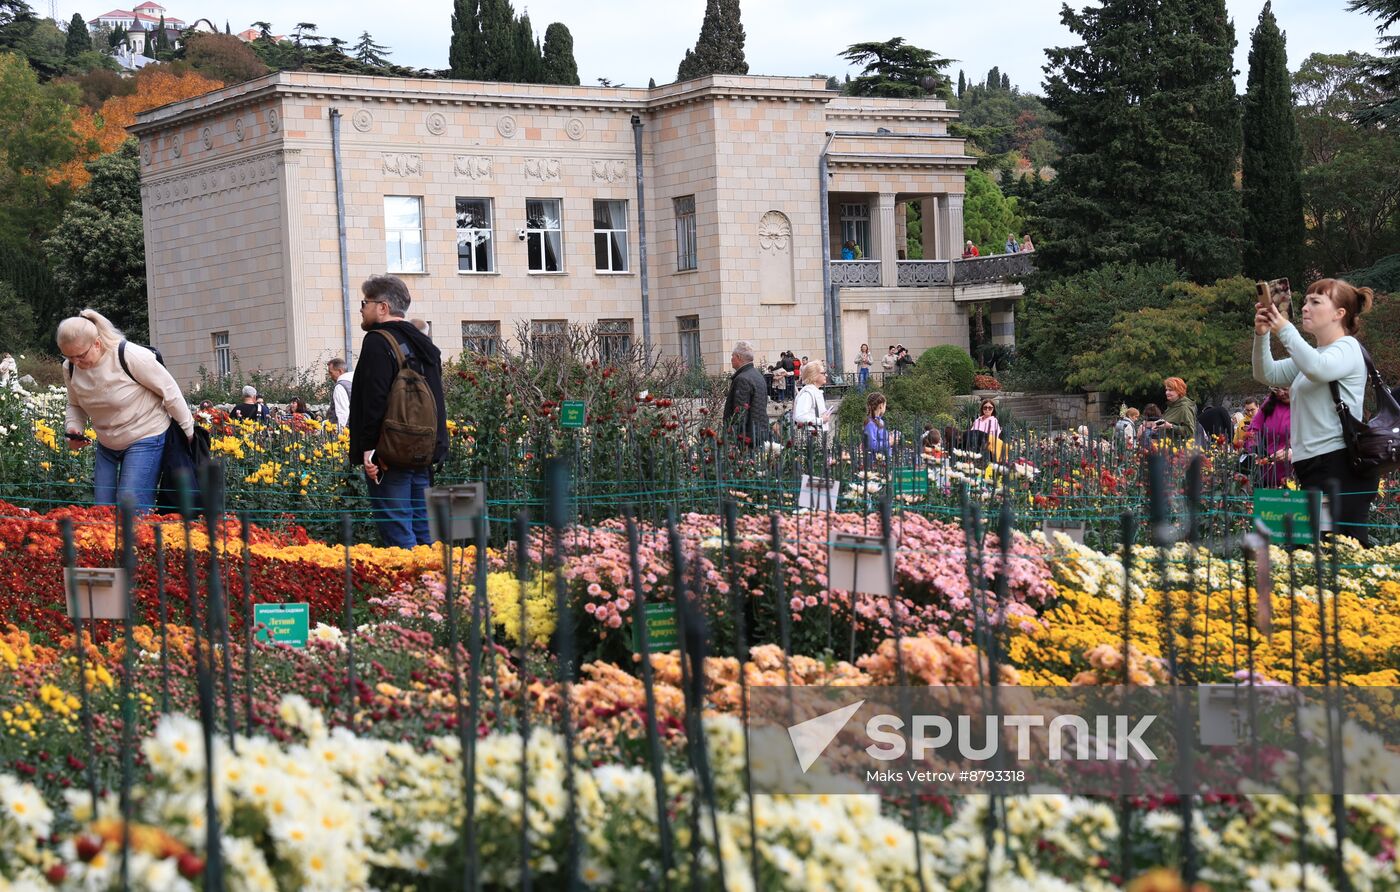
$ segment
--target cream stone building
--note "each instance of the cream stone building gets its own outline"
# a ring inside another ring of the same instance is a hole
[[[199,371],[305,368],[358,349],[359,283],[386,270],[406,279],[414,298],[410,315],[427,320],[444,353],[497,350],[524,325],[533,337],[548,338],[569,324],[595,325],[606,342],[622,348],[638,340],[715,372],[726,371],[731,343],[747,338],[770,363],[786,348],[814,358],[836,355],[848,371],[862,341],[878,355],[896,341],[916,351],[941,342],[968,346],[968,307],[983,303],[997,341],[1011,338],[1011,305],[1022,289],[1005,278],[1029,269],[1025,256],[960,261],[965,170],[974,163],[947,128],[957,115],[940,100],[857,99],[828,91],[820,78],[714,76],[650,89],[525,85],[282,72],[143,113],[131,130],[139,137],[151,336],[179,381],[191,382]],[[924,261],[903,260],[905,202],[922,201]],[[861,260],[841,260],[846,242],[860,245]]]

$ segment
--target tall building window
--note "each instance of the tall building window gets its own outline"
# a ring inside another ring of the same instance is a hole
[[[699,316],[683,316],[678,318],[680,353],[682,361],[687,368],[698,370],[703,367],[701,352]]]
[[[223,379],[231,376],[233,371],[231,349],[228,331],[212,333],[212,337],[214,357],[214,370],[217,378]]]
[[[607,272],[626,272],[628,268],[627,202],[623,200],[595,200],[593,204],[594,212],[595,270]]]
[[[463,347],[464,351],[493,357],[499,354],[501,345],[499,321],[462,321],[462,327]]]
[[[421,198],[410,196],[384,196],[387,272],[424,272],[422,227]]]
[[[678,197],[674,201],[677,253],[677,267],[678,271],[694,270],[698,268],[695,204],[694,195]]]
[[[568,323],[564,320],[531,320],[530,327],[530,348],[532,352],[543,353],[562,353],[568,346]]]
[[[840,208],[840,228],[842,245],[849,241],[860,247],[860,253],[863,258],[869,258],[871,253],[869,203],[841,203]]]
[[[490,199],[457,197],[456,202],[456,222],[458,271],[485,273],[494,271],[492,220],[492,203]]]
[[[599,358],[605,362],[622,362],[631,358],[633,342],[633,323],[631,319],[606,319],[598,321],[596,328],[597,333]]]
[[[529,272],[562,272],[562,224],[561,201],[556,199],[527,199],[526,218],[526,232]]]

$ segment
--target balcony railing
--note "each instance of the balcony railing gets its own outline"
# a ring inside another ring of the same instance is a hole
[[[876,287],[881,286],[881,260],[863,260],[843,261],[832,261],[831,266],[832,283],[839,286]]]
[[[929,287],[986,283],[1025,276],[1034,272],[1033,254],[1025,253],[952,260],[900,260],[896,262],[897,280],[898,287]],[[832,284],[844,287],[879,287],[881,283],[881,260],[861,260],[857,261],[831,261]]]

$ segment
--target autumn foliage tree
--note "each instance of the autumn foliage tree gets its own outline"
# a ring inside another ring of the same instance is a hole
[[[142,69],[135,79],[136,89],[132,94],[113,96],[103,102],[99,110],[94,112],[86,108],[78,109],[74,129],[81,143],[87,143],[94,151],[69,161],[57,170],[56,179],[77,188],[87,183],[91,174],[83,165],[88,161],[116,150],[128,138],[127,127],[135,123],[137,114],[174,102],[202,95],[223,86],[222,82],[188,71],[180,72],[171,66],[152,65]]]

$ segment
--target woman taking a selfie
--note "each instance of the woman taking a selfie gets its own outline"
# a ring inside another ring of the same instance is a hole
[[[91,443],[82,434],[89,420],[97,435],[94,482],[94,502],[100,505],[115,505],[119,494],[132,493],[139,511],[146,512],[154,506],[167,431],[173,418],[188,439],[193,436],[193,419],[177,383],[151,350],[128,342],[123,352],[128,371],[123,369],[118,355],[124,338],[111,322],[94,310],[87,309],[59,324],[56,339],[68,367],[68,404],[65,427],[70,449],[78,450]]]
[[[1317,342],[1314,348],[1271,300],[1256,304],[1253,372],[1256,380],[1271,387],[1291,388],[1290,440],[1294,473],[1302,488],[1326,491],[1328,480],[1337,480],[1341,495],[1339,510],[1333,519],[1336,531],[1368,545],[1367,518],[1380,481],[1375,473],[1357,473],[1350,464],[1340,422],[1328,382],[1337,382],[1342,399],[1354,417],[1361,419],[1366,380],[1366,369],[1360,345],[1356,338],[1359,316],[1370,309],[1374,299],[1371,289],[1355,287],[1340,279],[1321,279],[1310,286],[1303,302],[1301,328]],[[1271,357],[1269,331],[1277,335],[1290,355],[1287,359],[1276,360]]]

